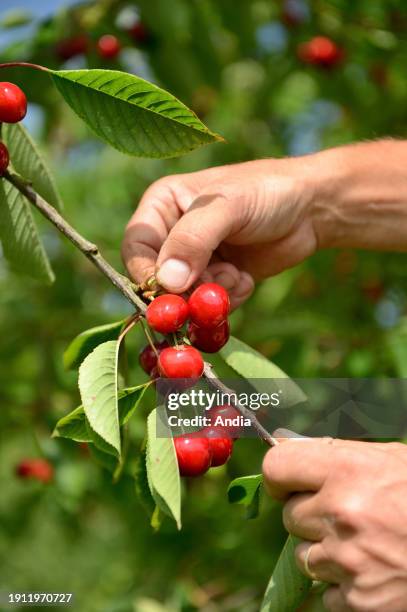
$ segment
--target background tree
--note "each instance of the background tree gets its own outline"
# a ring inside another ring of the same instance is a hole
[[[127,70],[154,81],[179,97],[228,142],[173,160],[134,160],[104,146],[63,102],[47,76],[18,69],[3,71],[1,78],[21,85],[30,100],[27,127],[43,141],[43,150],[52,164],[65,206],[64,216],[75,220],[79,230],[99,245],[116,268],[120,269],[119,245],[125,223],[146,186],[161,175],[264,156],[305,153],[319,148],[384,135],[405,136],[407,91],[404,73],[406,10],[401,1],[381,3],[340,1],[333,3],[277,2],[155,2],[97,2],[71,6],[40,19],[29,15],[33,3],[21,3],[22,11],[1,14],[1,61],[32,61],[52,68],[99,67]],[[16,276],[1,262],[0,480],[3,493],[0,502],[2,571],[0,589],[55,591],[68,583],[84,610],[256,610],[284,537],[277,506],[268,501],[259,519],[242,524],[242,514],[227,505],[226,486],[231,477],[258,472],[265,447],[251,439],[239,443],[228,466],[191,485],[180,534],[167,522],[159,536],[153,536],[134,488],[132,463],[117,485],[112,485],[111,476],[89,460],[86,449],[49,438],[56,421],[79,403],[75,373],[64,371],[61,357],[69,341],[83,329],[123,318],[132,309],[87,262],[44,223],[36,218],[57,279],[51,290]],[[364,376],[405,374],[405,277],[403,256],[348,252],[323,252],[302,265],[262,284],[250,302],[232,316],[232,332],[275,362],[291,376]],[[25,456],[46,457],[55,468],[51,485],[13,479],[14,468]],[[340,51],[329,62],[319,46],[310,60],[303,47],[318,35],[332,40]],[[144,342],[140,331],[129,340],[129,366],[135,376],[142,378],[136,355]],[[109,57],[101,53],[101,36],[115,35],[121,49]],[[132,436],[141,443],[147,406],[132,418]]]

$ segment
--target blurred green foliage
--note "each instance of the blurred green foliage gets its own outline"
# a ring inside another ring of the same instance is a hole
[[[45,20],[30,22],[27,3],[19,2],[24,20],[0,15],[0,25],[14,36],[0,51],[1,61],[33,61],[52,67],[108,67],[132,71],[161,85],[191,106],[210,128],[226,137],[228,143],[213,145],[178,160],[162,161],[129,159],[99,143],[65,105],[46,75],[22,69],[3,70],[2,79],[19,83],[31,101],[26,125],[40,138],[61,189],[67,218],[88,238],[98,243],[109,261],[121,268],[119,249],[124,227],[146,186],[162,175],[262,157],[305,154],[324,147],[384,136],[406,137],[407,83],[405,75],[407,8],[402,0],[316,1],[141,0],[137,3],[103,0],[62,9]],[[121,319],[129,313],[129,306],[85,260],[38,218],[57,278],[53,288],[43,288],[11,275],[0,260],[0,487],[0,590],[75,591],[77,610],[122,612],[256,610],[284,537],[277,507],[267,501],[258,520],[245,522],[239,508],[228,506],[226,491],[229,478],[258,472],[265,447],[255,440],[241,440],[227,469],[189,484],[184,507],[184,530],[179,534],[169,522],[158,535],[153,533],[133,488],[134,459],[118,484],[88,456],[83,447],[49,438],[56,420],[79,404],[75,373],[63,370],[62,353],[71,338],[87,327]],[[404,375],[407,370],[405,256],[354,252],[322,252],[297,268],[261,284],[251,301],[232,316],[234,333],[272,359],[292,377]],[[343,63],[331,71],[301,65],[296,52],[299,43],[321,34],[333,38],[345,51]],[[44,455],[56,466],[55,483],[47,486],[16,480],[14,466],[24,457]],[[62,63],[55,52],[58,41],[82,32],[90,36],[89,52]],[[117,59],[103,62],[93,50],[96,39],[107,32],[118,35],[124,48]],[[136,355],[144,340],[137,331],[128,345],[131,385],[142,378]],[[148,400],[132,422],[131,436],[135,450],[141,444]],[[128,31],[134,18],[143,24],[146,35],[136,40]]]

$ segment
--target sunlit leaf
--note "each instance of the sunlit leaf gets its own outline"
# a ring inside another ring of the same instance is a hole
[[[95,132],[98,136],[117,149],[128,154],[141,157],[164,158],[173,157],[184,154],[200,146],[221,140],[221,137],[211,132],[198,118],[193,112],[172,95],[156,86],[134,75],[112,70],[92,69],[94,70],[74,70],[52,71],[52,77],[61,94],[72,108]]]
[[[93,430],[115,449],[120,456],[121,449],[120,428],[119,424],[117,379],[118,361],[118,341],[109,341],[99,345],[86,357],[79,370],[79,387],[84,410],[89,423]]]
[[[176,522],[179,529],[181,528],[181,486],[178,465],[173,440],[171,437],[165,438],[158,438],[156,434],[156,425],[157,413],[155,409],[148,416],[147,427],[148,438],[147,445],[147,474],[150,490],[156,503],[163,512],[173,518]]]
[[[99,326],[86,330],[74,338],[65,351],[63,356],[64,362],[64,366],[68,369],[78,367],[89,353],[100,344],[109,340],[117,339],[124,325],[124,321],[119,321],[117,322],[111,323]]]
[[[291,406],[297,403],[305,401],[306,397],[302,390],[276,365],[258,352],[243,342],[232,336],[224,347],[220,350],[220,355],[232,369],[249,381],[252,386],[260,392],[265,392],[265,380],[269,380],[268,387],[277,389],[282,386],[284,402],[286,406]]]

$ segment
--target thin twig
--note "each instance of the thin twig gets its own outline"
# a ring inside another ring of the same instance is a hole
[[[126,277],[115,270],[104,258],[100,253],[97,245],[89,241],[76,231],[61,215],[57,210],[36,192],[29,183],[14,173],[6,172],[3,177],[12,184],[64,235],[93,263],[130,302],[137,312],[128,321],[125,329],[122,333],[121,338],[134,324],[139,314],[145,315],[147,307],[146,303],[135,293],[135,285]],[[250,409],[238,402],[231,402],[238,411],[246,418],[250,419],[253,427],[264,441],[272,447],[279,443],[258,421]],[[209,363],[205,363],[204,376],[213,387],[225,394],[234,396],[235,392],[222,383]]]
[[[133,305],[138,312],[144,313],[146,309],[146,305],[140,297],[134,292],[133,285],[129,279],[115,270],[104,258],[99,251],[97,246],[86,239],[80,234],[62,217],[58,211],[38,194],[34,190],[27,182],[17,175],[13,173],[6,172],[4,177],[12,184],[64,235],[92,262]]]
[[[271,435],[259,422],[251,410],[237,401],[231,401],[230,403],[246,418],[250,419],[252,425],[258,434],[265,442],[271,446],[275,446],[279,444],[278,440]],[[231,396],[235,396],[236,394],[233,390],[224,385],[218,377],[209,363],[205,362],[204,371],[204,375],[212,387],[220,391],[224,394]]]

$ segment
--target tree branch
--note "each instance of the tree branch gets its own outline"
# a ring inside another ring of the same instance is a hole
[[[145,314],[147,306],[143,300],[136,294],[133,283],[126,277],[115,270],[104,258],[99,251],[98,246],[85,238],[70,225],[54,207],[45,200],[23,179],[14,173],[6,172],[3,176],[24,196],[64,235],[95,265],[128,300],[134,307],[137,313]],[[242,404],[235,402],[234,406],[244,417],[250,419],[253,427],[264,441],[271,446],[278,444],[277,440],[258,422],[252,411]],[[225,386],[216,375],[211,365],[206,362],[204,369],[204,376],[212,387],[227,395],[234,395],[234,391]]]
[[[93,263],[130,302],[138,312],[145,313],[147,307],[143,300],[138,296],[134,290],[134,286],[129,279],[115,270],[104,258],[99,251],[97,245],[90,242],[75,230],[60,214],[55,208],[41,197],[27,182],[17,175],[13,173],[6,172],[4,178],[14,185],[35,207]]]
[[[258,434],[265,442],[271,446],[274,446],[278,444],[278,440],[271,435],[259,422],[250,409],[238,402],[231,401],[231,404],[246,418],[250,419],[252,425]],[[212,365],[209,363],[205,362],[204,372],[204,376],[212,387],[224,394],[229,395],[235,395],[234,391],[223,384],[214,371]]]

